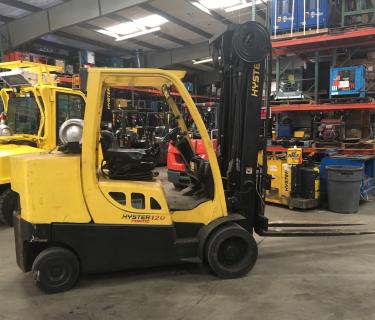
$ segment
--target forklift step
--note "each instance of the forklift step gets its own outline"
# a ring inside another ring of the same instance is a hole
[[[196,257],[197,256],[198,248],[198,239],[195,237],[187,238],[181,238],[176,240],[176,247],[178,251],[179,257],[181,259],[188,259],[192,257]]]

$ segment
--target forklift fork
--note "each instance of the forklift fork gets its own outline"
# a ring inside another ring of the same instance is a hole
[[[305,237],[328,236],[339,236],[362,235],[366,235],[375,234],[375,230],[367,230],[345,229],[346,228],[341,229],[338,227],[359,226],[364,226],[367,224],[361,223],[322,223],[300,222],[295,223],[293,222],[289,222],[275,221],[268,224],[267,230],[262,230],[258,233],[260,236],[275,237]],[[332,227],[330,228],[324,228],[326,227]]]

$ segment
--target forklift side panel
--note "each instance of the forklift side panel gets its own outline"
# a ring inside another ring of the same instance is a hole
[[[95,222],[99,223],[114,224],[133,224],[137,225],[141,224],[150,225],[171,225],[172,223],[164,190],[160,181],[141,181],[119,180],[110,180],[103,177],[99,179],[99,188],[107,201],[99,204],[102,208],[102,214],[97,213],[95,217]],[[117,201],[110,194],[122,196],[121,201]],[[111,213],[104,209],[109,203],[111,206]]]
[[[79,257],[82,273],[106,272],[138,267],[143,267],[177,263],[181,256],[189,257],[196,256],[196,250],[183,248],[180,244],[176,244],[176,235],[173,226],[137,226],[102,224],[74,224],[70,223],[38,224],[29,223],[17,215],[15,219],[15,232],[17,265],[25,272],[30,271],[33,262],[38,253],[49,246],[60,245],[73,251]]]
[[[178,257],[175,245],[175,229],[171,226],[143,226],[103,224],[57,224],[53,224],[51,230],[51,242],[62,243],[73,249],[72,250],[78,255],[83,273],[90,273],[114,271],[129,268],[154,266],[178,262]]]

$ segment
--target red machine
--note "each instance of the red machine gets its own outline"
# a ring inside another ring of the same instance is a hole
[[[176,188],[183,188],[188,186],[190,182],[190,177],[186,174],[185,169],[186,168],[185,161],[180,153],[176,147],[171,143],[168,145],[167,161],[168,177],[168,181],[172,182]],[[206,151],[201,140],[199,139],[192,139],[192,147],[196,155],[198,155],[207,161],[207,156]],[[213,146],[215,151],[217,150],[217,139],[212,139]]]

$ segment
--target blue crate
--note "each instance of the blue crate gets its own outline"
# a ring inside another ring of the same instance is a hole
[[[303,0],[296,1],[298,4],[298,27],[301,32],[304,28],[304,21],[306,24],[306,29],[314,29],[318,27],[320,28],[324,28],[328,27],[328,20],[329,16],[328,9],[328,0],[305,0],[305,6]],[[319,3],[319,10],[318,7],[318,1]]]
[[[276,33],[291,31],[296,31],[298,26],[298,8],[297,8],[299,0],[294,0],[294,11],[293,8],[293,0],[272,0],[272,13],[271,15],[272,31],[271,31],[274,35],[276,27]],[[292,19],[293,21],[293,27],[292,24]]]
[[[293,125],[289,123],[285,124],[279,123],[277,127],[277,136],[280,138],[291,138],[293,133]]]
[[[330,98],[340,96],[354,96],[365,97],[366,94],[365,81],[366,70],[364,65],[358,65],[354,66],[333,68],[331,66],[330,75]]]

